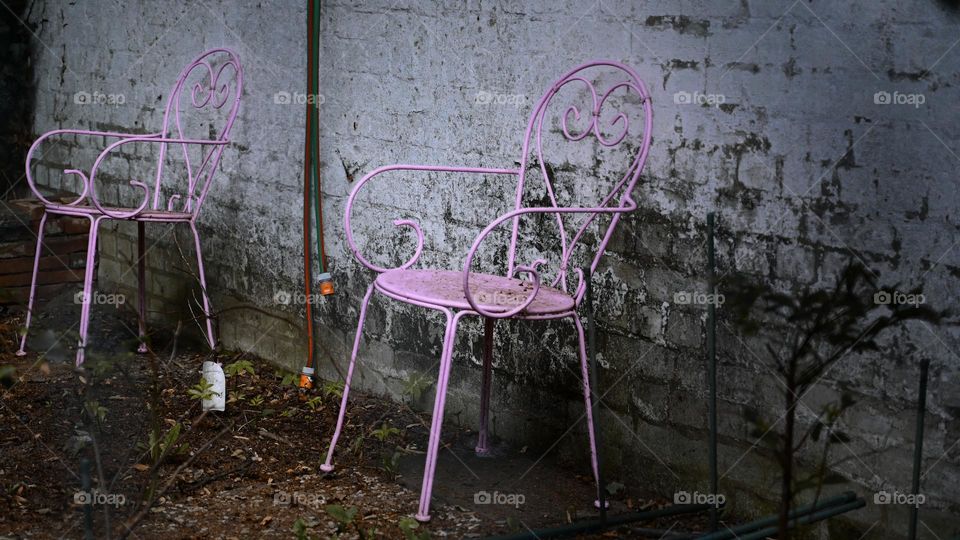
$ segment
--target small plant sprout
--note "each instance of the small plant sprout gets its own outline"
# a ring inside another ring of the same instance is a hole
[[[416,520],[406,515],[399,520],[398,525],[403,535],[406,540],[428,540],[430,536],[428,531],[418,532],[419,524]]]
[[[281,379],[281,386],[291,386],[299,388],[299,377],[296,373],[284,371],[279,371],[275,374]]]
[[[337,381],[325,381],[322,388],[323,395],[329,397],[334,397],[338,399],[342,397],[344,386],[343,382]]]
[[[198,383],[189,389],[188,392],[191,398],[199,400],[208,400],[212,398],[214,394],[212,390],[213,386],[205,378],[201,377]]]
[[[404,386],[403,394],[410,396],[412,402],[416,402],[419,401],[424,391],[433,385],[435,381],[426,375],[418,374],[407,381]]]
[[[99,404],[99,402],[95,400],[90,400],[85,403],[85,410],[91,419],[95,421],[98,427],[101,427],[103,421],[105,420],[108,409]]]
[[[256,374],[252,363],[247,360],[238,360],[229,364],[224,367],[224,372],[227,377],[231,377],[247,373],[251,375]]]
[[[388,438],[393,435],[400,434],[400,430],[396,428],[383,423],[380,428],[376,429],[371,432],[373,436],[377,438],[380,442],[384,442]]]
[[[619,482],[614,481],[607,484],[606,489],[607,493],[612,496],[616,496],[621,493],[625,490],[625,485]]]
[[[149,456],[151,463],[157,464],[165,458],[170,456],[186,454],[189,450],[189,445],[186,443],[178,443],[182,429],[182,425],[178,421],[165,433],[161,435],[158,431],[151,430],[149,436],[147,444],[141,443],[138,446],[140,450]]]
[[[5,387],[12,387],[16,379],[16,368],[11,365],[2,365],[0,368],[0,385],[3,385]]]
[[[302,518],[298,518],[294,523],[292,528],[292,532],[294,533],[296,540],[311,540],[311,538],[307,532],[307,526]]]
[[[328,515],[334,519],[337,523],[337,532],[343,532],[353,523],[358,511],[356,507],[346,507],[339,505],[328,505],[324,508]]]
[[[399,470],[400,460],[403,454],[399,448],[391,454],[383,455],[381,462],[382,468],[389,476],[393,477],[397,476]]]

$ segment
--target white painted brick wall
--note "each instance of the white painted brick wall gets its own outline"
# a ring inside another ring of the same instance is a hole
[[[609,399],[624,425],[605,414],[612,478],[662,489],[700,489],[705,465],[702,313],[669,305],[677,288],[703,286],[703,218],[712,209],[729,234],[721,239],[720,262],[788,282],[809,282],[831,276],[854,248],[889,282],[923,284],[936,307],[951,307],[960,292],[956,176],[960,138],[956,115],[960,47],[954,48],[959,15],[933,0],[832,2],[787,0],[604,2],[383,2],[323,4],[323,164],[327,249],[339,292],[322,306],[321,353],[324,374],[336,377],[330,359],[344,369],[361,293],[371,278],[343,248],[342,210],[351,182],[377,166],[398,162],[509,166],[517,159],[528,108],[555,77],[571,66],[595,57],[623,60],[637,69],[655,95],[654,145],[639,194],[640,216],[625,221],[598,280],[603,379],[610,382],[627,373]],[[275,291],[301,288],[302,107],[274,104],[276,92],[304,92],[305,13],[297,3],[270,1],[242,4],[216,0],[202,3],[179,1],[118,5],[107,2],[43,3],[32,11],[40,40],[35,47],[37,86],[35,133],[62,126],[152,128],[159,125],[165,93],[183,62],[205,48],[224,44],[238,49],[244,63],[246,86],[242,112],[200,224],[216,306],[255,304],[294,320],[303,313],[272,304]],[[839,467],[867,497],[879,487],[908,489],[916,363],[925,355],[933,360],[925,460],[926,523],[944,539],[960,528],[960,364],[960,331],[949,323],[937,329],[914,325],[892,337],[881,353],[845,360],[817,390],[828,400],[837,382],[849,381],[862,399],[849,418],[853,451],[867,455]],[[518,442],[547,445],[581,414],[575,382],[565,368],[575,362],[567,325],[500,325],[495,420],[499,433]],[[359,231],[420,214],[428,242],[423,262],[457,267],[479,228],[508,207],[513,188],[501,177],[481,181],[420,175],[372,190]],[[721,383],[724,486],[741,512],[754,506],[747,492],[769,499],[773,466],[750,449],[740,404],[779,407],[779,388],[735,337],[721,331]],[[372,306],[359,382],[364,389],[397,394],[410,376],[434,365],[441,330],[418,311],[379,301]],[[224,346],[252,350],[287,366],[298,366],[304,357],[301,330],[283,320],[240,309],[222,316]],[[460,342],[451,407],[475,421],[478,373],[472,355],[480,329],[468,325]],[[122,225],[102,250],[101,281],[133,281],[121,257],[129,257],[136,232]],[[896,538],[905,529],[905,509],[870,505],[849,517],[863,531],[879,520],[872,534]],[[162,229],[154,228],[150,239],[161,241],[149,261],[170,280],[180,263]],[[71,96],[80,91],[125,95],[120,107],[77,106]],[[392,264],[408,257],[411,241],[396,235],[375,243]],[[923,94],[924,106],[876,105],[877,91]],[[479,91],[527,96],[523,107],[477,105]],[[723,95],[723,108],[674,103],[677,92]],[[87,146],[47,157],[51,165],[94,156]],[[583,460],[584,439],[581,428],[559,448]],[[565,416],[543,415],[543,403],[563,400]],[[182,304],[182,299],[151,298],[154,306]],[[669,472],[638,440],[644,441],[671,467]],[[534,431],[524,421],[533,417],[541,423]],[[61,186],[55,171],[47,183]]]

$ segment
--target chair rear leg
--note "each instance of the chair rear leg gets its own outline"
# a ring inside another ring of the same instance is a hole
[[[148,351],[146,343],[146,295],[145,291],[146,287],[145,278],[145,223],[138,220],[138,323],[138,334],[139,344],[137,350],[138,353],[143,354]]]
[[[489,455],[490,451],[488,437],[488,433],[490,398],[492,373],[492,364],[494,329],[494,325],[495,319],[489,318],[484,318],[484,345],[483,368],[481,392],[480,407],[480,421],[478,441],[475,451],[478,456],[484,456]]]
[[[85,349],[88,344],[87,338],[88,334],[90,312],[94,297],[93,292],[93,281],[94,277],[97,248],[97,238],[100,221],[101,218],[90,218],[91,222],[89,233],[85,272],[78,346],[75,363],[76,367],[80,367],[83,363],[85,358]]]
[[[201,246],[198,232],[195,223],[191,221],[190,226],[194,239],[198,265],[198,273],[201,285],[204,314],[206,319],[207,335],[208,343],[211,349],[215,349],[217,344],[212,323],[210,305],[203,264]]]
[[[459,320],[466,312],[460,312],[455,315],[446,310],[447,324],[440,364],[440,371],[438,380],[429,441],[418,512],[414,517],[421,522],[426,522],[430,520],[429,510],[441,434],[447,386],[452,362],[452,356],[456,335],[456,328]]]
[[[332,464],[332,458],[336,444],[340,436],[345,416],[347,402],[361,338],[363,325],[365,320],[366,310],[374,289],[374,285],[372,283],[368,288],[366,293],[362,301],[356,333],[352,352],[343,390],[338,418],[334,433],[331,440],[325,462],[319,468],[325,472],[331,472],[334,468]]]
[[[43,240],[45,225],[47,218],[47,213],[44,211],[39,224],[33,269],[31,284],[28,300],[28,305],[23,336],[21,337],[21,341],[19,349],[16,353],[17,357],[26,355],[25,346],[28,332],[32,317],[35,300],[38,272],[39,261],[42,251]]]
[[[585,414],[587,419],[592,468],[597,488],[597,498],[595,501],[595,506],[599,507],[600,491],[597,452],[589,374],[589,368],[583,327],[578,317],[575,313],[572,317],[578,334],[578,345],[581,367],[581,373],[583,384],[583,390],[585,406]]]

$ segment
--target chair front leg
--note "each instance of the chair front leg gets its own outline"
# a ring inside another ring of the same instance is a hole
[[[198,265],[198,273],[201,285],[204,314],[206,319],[207,335],[208,343],[211,349],[215,349],[217,344],[212,323],[210,305],[207,286],[205,278],[201,247],[199,236],[195,223],[191,220],[190,226],[194,239]]]
[[[350,361],[345,381],[337,423],[335,429],[325,461],[319,468],[325,472],[331,472],[334,468],[332,464],[332,457],[344,422],[347,402],[362,334],[362,330],[368,305],[374,289],[374,285],[372,283],[368,288],[366,293],[362,301],[357,328]]]
[[[17,357],[26,355],[25,346],[28,332],[32,317],[35,300],[38,272],[39,260],[42,252],[44,231],[47,218],[47,214],[45,210],[39,224],[33,269],[31,284],[28,300],[28,305],[24,329],[19,349],[16,353]]]
[[[595,506],[599,507],[600,489],[597,452],[589,374],[589,368],[583,327],[577,313],[570,316],[573,320],[578,334],[578,347],[580,359],[585,407],[585,414],[587,419],[588,433],[591,455],[591,463],[597,489],[597,498],[595,501]]]
[[[492,362],[495,319],[489,318],[484,318],[484,340],[483,367],[480,406],[480,421],[478,441],[475,451],[478,456],[488,456],[490,452],[488,437],[488,433],[490,398],[492,373]]]
[[[434,409],[426,459],[419,508],[415,518],[422,523],[430,520],[429,509],[441,435],[446,393],[452,361],[453,348],[456,340],[456,328],[460,319],[467,312],[459,312],[454,315],[448,310],[444,310],[447,320],[437,385]]]
[[[136,352],[143,354],[148,352],[146,341],[146,309],[145,256],[145,223],[142,221],[138,221],[138,294],[138,334],[139,344]]]
[[[78,346],[75,363],[76,367],[81,367],[85,359],[85,350],[88,344],[88,336],[90,312],[94,297],[93,283],[97,250],[97,238],[101,217],[90,217],[91,224],[89,232],[82,300],[81,316]]]

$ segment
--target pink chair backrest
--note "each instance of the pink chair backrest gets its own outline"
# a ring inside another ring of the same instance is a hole
[[[238,112],[242,93],[243,75],[238,55],[230,49],[216,48],[202,53],[182,70],[169,95],[163,118],[163,138],[227,141]],[[153,209],[172,209],[174,203],[179,201],[181,211],[197,214],[205,199],[226,145],[207,145],[166,143],[161,145],[152,204]],[[176,166],[177,186],[164,186],[168,196],[165,206],[161,194],[164,166],[172,161]]]
[[[624,174],[600,200],[577,204],[578,208],[620,208],[627,212],[636,208],[632,193],[639,178],[648,154],[652,131],[652,108],[649,92],[634,70],[623,64],[611,61],[595,61],[576,67],[557,80],[540,98],[530,116],[523,143],[515,205],[516,210],[524,208],[528,174],[543,180],[548,204],[536,204],[556,208],[569,207],[561,204],[545,153],[546,136],[553,133],[563,146],[578,144],[592,144],[591,155],[606,149],[628,153]],[[580,214],[544,214],[544,222],[555,221],[558,229],[559,251],[553,286],[567,290],[566,279],[571,272],[570,263],[577,247],[589,248],[582,241],[590,226],[601,213],[596,212]],[[598,222],[601,232],[590,262],[590,271],[594,271],[623,212],[611,213],[605,230]],[[510,274],[523,262],[517,260],[518,237],[525,218],[517,217],[513,219],[507,269]],[[562,160],[575,152],[575,148],[558,148],[557,158]],[[582,218],[574,230],[568,232],[564,226],[576,215]],[[590,74],[609,76],[612,70],[611,80],[595,78]],[[632,106],[633,116],[623,111]],[[583,180],[598,182],[602,179],[588,178]],[[573,102],[565,101],[564,97],[574,97]]]

